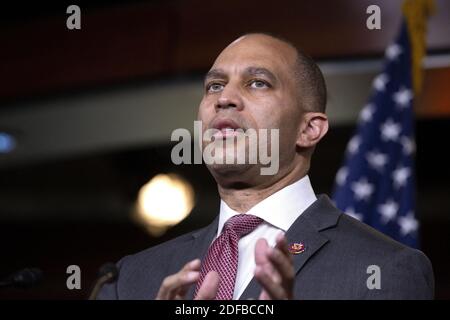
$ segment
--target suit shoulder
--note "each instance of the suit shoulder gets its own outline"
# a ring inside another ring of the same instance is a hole
[[[346,214],[341,214],[334,234],[340,241],[351,242],[355,248],[359,247],[362,249],[368,249],[382,252],[385,254],[391,252],[396,252],[404,250],[408,251],[413,249],[397,241],[366,224]]]
[[[128,263],[133,261],[134,262],[144,261],[149,259],[153,261],[157,257],[168,255],[173,255],[174,250],[178,249],[192,240],[195,233],[203,232],[207,227],[201,228],[182,235],[172,239],[149,248],[143,250],[125,257],[122,260],[126,259]]]
[[[366,290],[365,286],[361,287],[365,299],[432,299],[434,295],[434,276],[431,262],[423,252],[409,247],[389,237],[369,226],[345,214],[341,214],[336,227],[325,231],[327,236],[331,241],[327,244],[328,250],[351,267],[348,269],[359,274],[360,278],[365,280],[367,276],[366,267],[373,265],[378,266],[382,274],[382,290]]]
[[[194,233],[202,232],[206,227],[195,231],[190,232],[173,239],[130,255],[123,257],[117,264],[119,271],[119,278],[115,287],[116,297],[120,299],[154,299],[161,284],[165,277],[178,271],[187,261],[189,257],[188,253],[191,249],[194,238]]]

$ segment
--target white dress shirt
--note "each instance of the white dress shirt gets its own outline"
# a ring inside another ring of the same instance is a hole
[[[238,299],[241,295],[253,277],[255,266],[255,245],[257,240],[261,238],[266,239],[270,247],[275,246],[277,234],[286,232],[303,211],[317,200],[308,176],[306,176],[296,182],[282,189],[271,195],[254,206],[245,213],[259,217],[265,221],[249,234],[241,238],[238,245],[239,249],[239,254],[238,267],[234,292],[233,299]],[[217,236],[219,236],[226,221],[233,216],[241,213],[232,209],[222,200],[221,200],[218,230]]]

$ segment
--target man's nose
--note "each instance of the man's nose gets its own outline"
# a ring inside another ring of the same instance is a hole
[[[215,106],[217,112],[221,109],[224,109],[233,108],[239,111],[243,109],[243,104],[240,93],[239,93],[238,89],[234,88],[232,88],[229,83],[222,91],[219,96]]]

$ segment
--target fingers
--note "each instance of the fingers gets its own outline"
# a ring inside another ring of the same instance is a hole
[[[199,278],[200,274],[200,266],[201,264],[199,259],[196,259],[186,264],[178,273],[177,273],[167,277],[164,279],[156,297],[157,300],[164,300],[183,299],[190,285],[197,282]]]
[[[288,249],[288,245],[287,240],[284,234],[283,233],[279,233],[276,238],[276,245],[275,247],[279,249],[285,254],[289,257],[291,257]]]
[[[263,288],[264,289],[260,296],[260,300],[276,299],[278,300],[287,299],[287,295],[284,289],[280,284],[276,282],[270,274],[260,266],[256,266],[255,271],[255,276]]]
[[[262,238],[257,240],[255,247],[255,264],[258,265],[263,265],[269,262],[268,257],[266,253],[269,248],[269,246],[266,240]]]
[[[202,284],[197,293],[195,300],[213,300],[216,296],[218,290],[219,282],[219,276],[217,272],[215,271],[210,271],[205,277]]]
[[[260,266],[264,272],[265,272],[272,277],[273,277],[273,281],[280,281],[280,278],[273,266],[269,258],[270,253],[273,249],[269,247],[268,243],[265,239],[261,238],[262,239],[258,239],[255,248],[255,262],[256,266]]]
[[[269,259],[272,263],[277,272],[279,273],[281,278],[282,284],[288,291],[291,291],[295,277],[294,267],[293,264],[293,260],[288,250],[286,238],[279,235],[275,248],[270,251],[268,255]]]
[[[264,289],[260,296],[260,299],[291,299],[293,296],[293,286],[295,278],[295,274],[292,257],[289,252],[286,239],[283,234],[279,234],[276,239],[276,244],[274,248],[270,248],[265,240],[258,240],[256,247],[255,258],[255,262],[256,266],[255,271],[255,276]]]
[[[269,245],[265,239],[262,238],[257,240],[255,247],[255,264],[258,268],[258,272],[255,272],[255,276],[258,281],[257,273],[262,272],[262,268],[266,274],[272,276],[276,276],[273,267],[272,267],[267,254],[270,249]],[[260,300],[266,300],[270,298],[264,289],[260,297]]]

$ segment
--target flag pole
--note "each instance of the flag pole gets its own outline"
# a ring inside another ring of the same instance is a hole
[[[422,60],[426,53],[426,39],[427,23],[428,17],[434,13],[435,9],[435,5],[434,0],[405,0],[402,6],[403,14],[406,20],[410,42],[411,49],[412,75],[413,89],[416,97],[421,92],[423,80]]]

